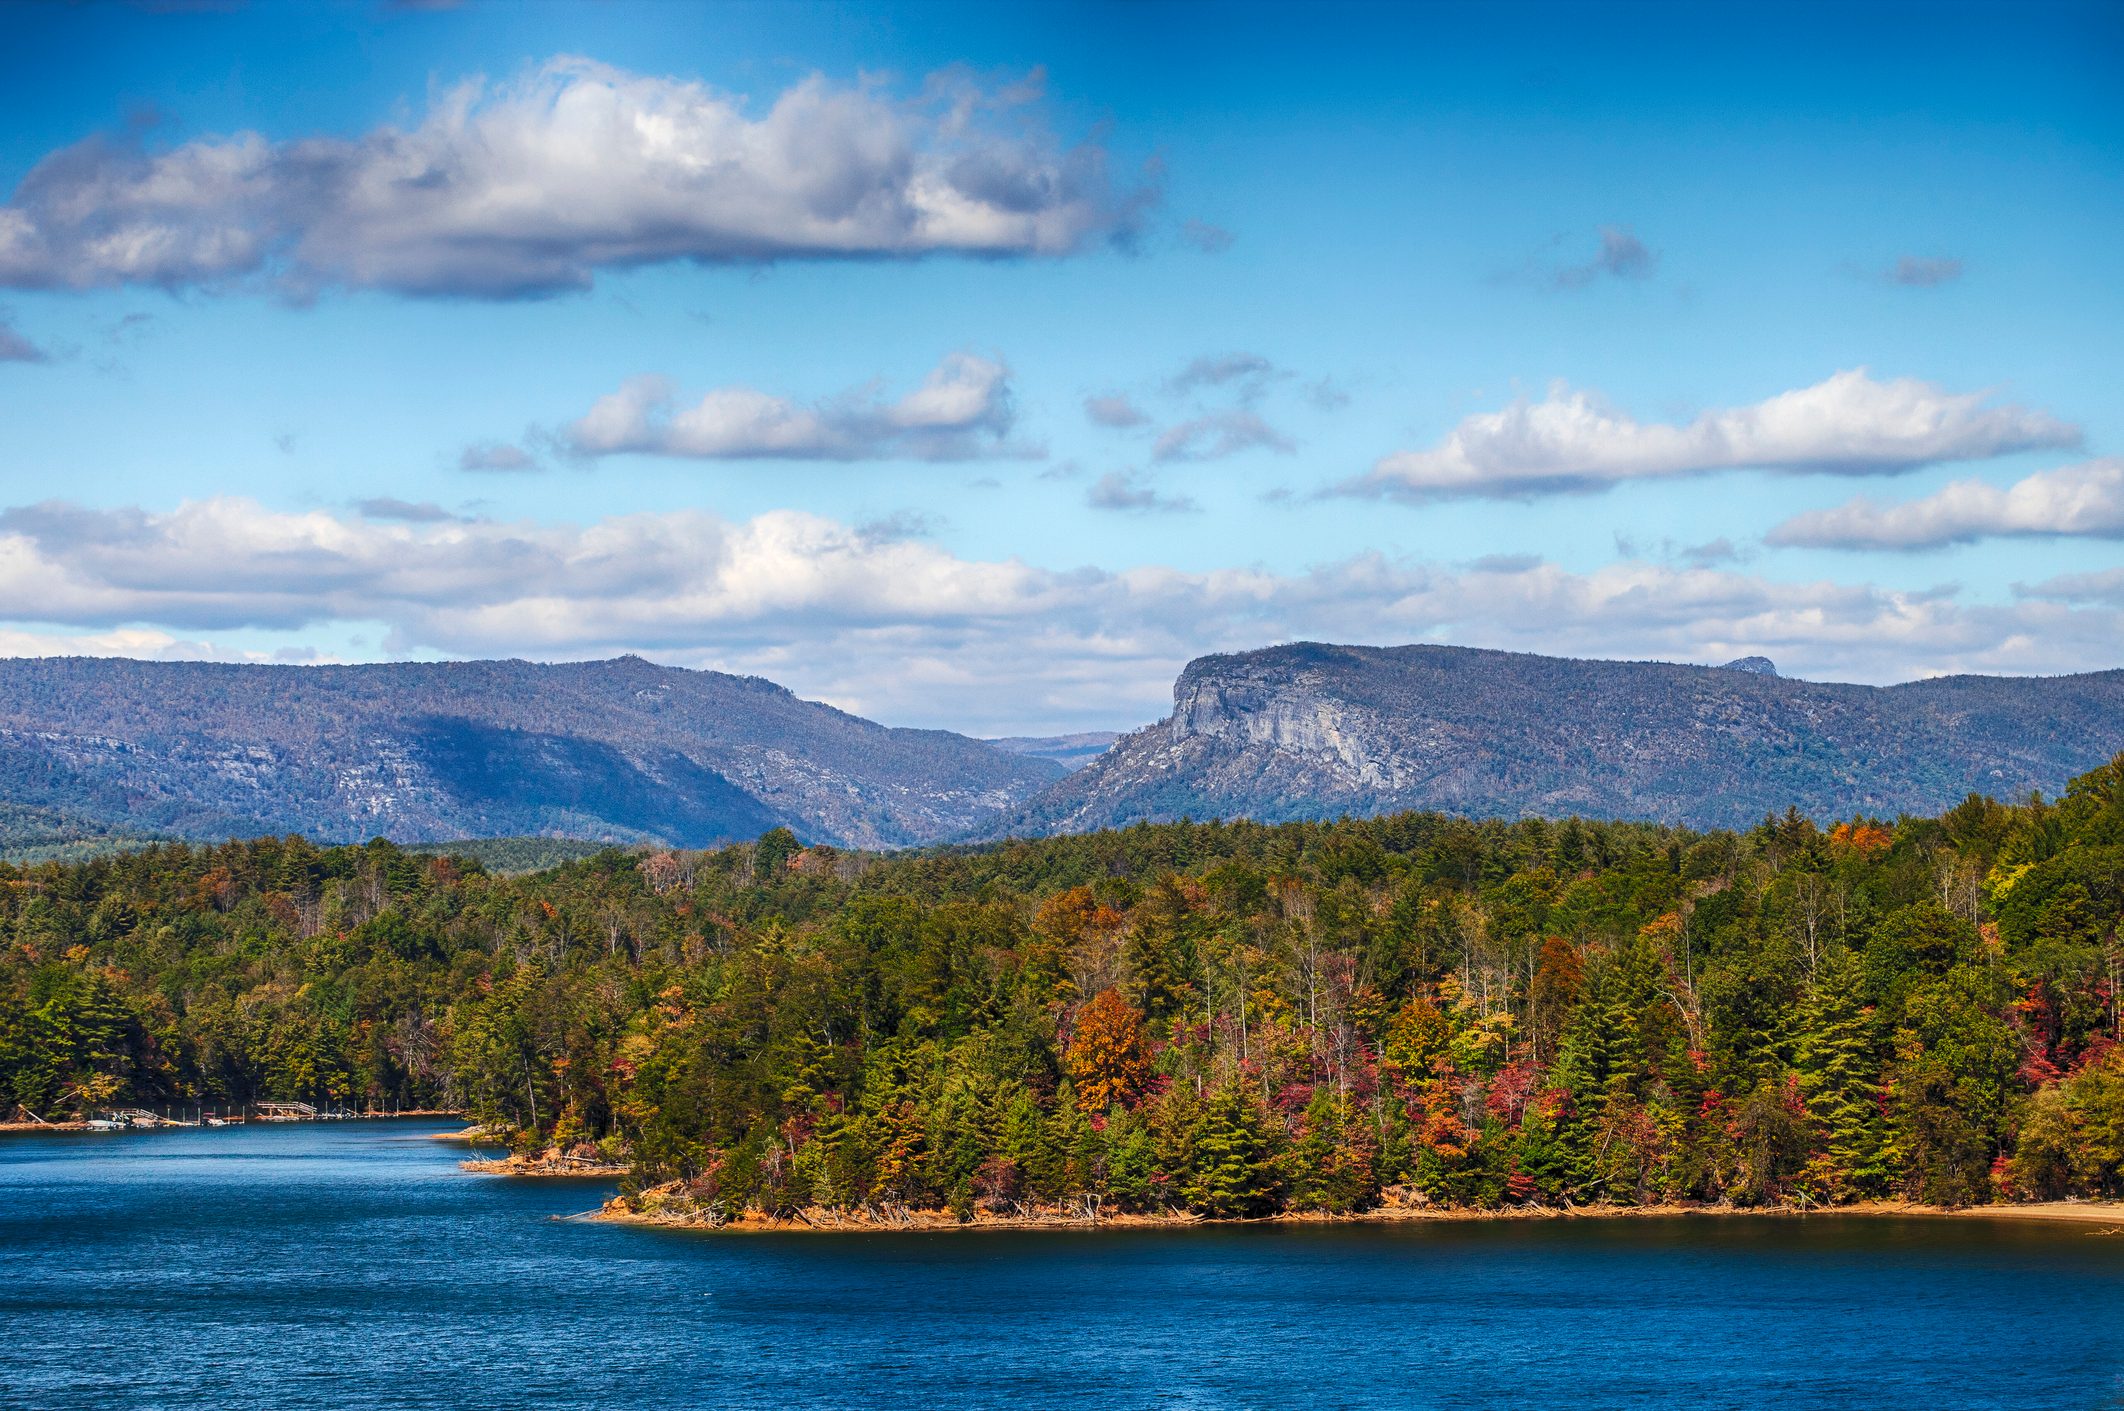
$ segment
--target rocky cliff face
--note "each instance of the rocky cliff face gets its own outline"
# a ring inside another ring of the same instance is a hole
[[[406,842],[533,833],[698,846],[788,824],[805,840],[874,847],[925,843],[963,834],[1022,802],[1065,772],[1051,760],[1014,756],[949,732],[890,729],[796,697],[774,683],[623,659],[592,663],[463,662],[303,668],[77,659],[0,661],[0,801],[106,829],[208,838],[295,831],[333,842],[383,835]]]
[[[1744,827],[1791,805],[1819,817],[1940,811],[1975,790],[2005,797],[2052,790],[2124,748],[2124,671],[2058,678],[1957,677],[1887,688],[1789,681],[1759,657],[1716,668],[1563,659],[1445,647],[1361,648],[1302,644],[1194,661],[1177,681],[1173,716],[1131,736],[997,825],[993,832],[1060,833],[1184,816],[1289,819],[1429,808],[1477,816],[1566,815],[1643,818],[1703,827]]]

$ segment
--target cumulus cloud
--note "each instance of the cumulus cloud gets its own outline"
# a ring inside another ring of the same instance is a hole
[[[1162,495],[1134,476],[1120,472],[1110,472],[1099,479],[1087,493],[1087,502],[1091,507],[1104,510],[1136,512],[1192,512],[1200,508],[1191,497]]]
[[[781,92],[764,110],[696,81],[640,75],[578,57],[558,57],[503,85],[472,78],[440,93],[416,126],[277,143],[251,131],[151,152],[132,139],[92,137],[44,157],[0,210],[0,286],[83,289],[129,284],[218,287],[263,277],[299,293],[336,285],[406,293],[503,299],[587,287],[598,270],[679,261],[752,263],[796,259],[1062,255],[1131,232],[1151,192],[1116,190],[1099,145],[1061,146],[1040,129],[1037,82],[986,92],[958,78],[901,102],[871,83],[844,88],[814,75]]]
[[[461,450],[458,459],[459,470],[478,472],[492,471],[511,472],[534,470],[538,468],[538,463],[527,451],[514,444],[489,441],[468,445]]]
[[[0,513],[0,597],[19,617],[0,650],[27,650],[26,640],[152,631],[165,646],[205,634],[379,622],[389,629],[388,651],[564,659],[638,651],[681,664],[757,673],[874,717],[1000,734],[1146,720],[1164,712],[1176,670],[1193,656],[1299,638],[1385,643],[1433,640],[1577,655],[1707,661],[1766,654],[1797,676],[1884,681],[1952,671],[2067,671],[2114,664],[2124,632],[2124,602],[2025,597],[2007,604],[1965,603],[1952,591],[1902,593],[1860,584],[1772,582],[1726,570],[1622,562],[1587,574],[1524,558],[1491,559],[1456,569],[1369,553],[1294,574],[1242,567],[1203,572],[1151,565],[1117,571],[962,558],[931,542],[878,535],[792,510],[734,522],[700,511],[618,516],[578,526],[479,519],[421,524],[274,510],[223,498],[158,512],[37,505]]]
[[[883,401],[872,388],[857,389],[820,403],[801,404],[747,387],[716,388],[689,405],[679,405],[673,385],[662,377],[638,377],[597,401],[584,416],[559,430],[558,441],[571,454],[586,457],[633,453],[704,459],[866,460],[891,457],[938,461],[1027,453],[1007,439],[1016,417],[1007,367],[1000,361],[957,352],[944,358],[913,391],[894,401]]]
[[[1801,513],[1774,527],[1765,538],[1770,544],[1848,549],[1924,549],[1994,537],[2065,536],[2124,538],[2124,459],[2107,458],[2035,473],[2003,489],[1978,479],[1958,480],[1921,499],[1888,505],[1860,496],[1839,507]]]
[[[1603,226],[1599,232],[1599,249],[1588,262],[1556,271],[1554,285],[1561,290],[1583,288],[1603,278],[1638,280],[1649,278],[1656,270],[1658,256],[1626,228]]]
[[[1288,454],[1295,450],[1294,443],[1251,411],[1226,410],[1186,420],[1161,432],[1151,453],[1156,461],[1197,461],[1217,459],[1260,448]]]
[[[49,360],[49,355],[23,335],[4,319],[0,319],[0,362],[42,363]]]
[[[1957,258],[1935,257],[1919,257],[1903,255],[1890,267],[1885,276],[1889,282],[1907,287],[1932,288],[1957,281],[1963,273],[1963,262]]]
[[[0,626],[0,657],[82,656],[164,660],[259,662],[278,658],[280,654],[242,650],[199,639],[183,639],[165,631],[141,628],[122,628],[104,632],[82,633],[21,630]],[[319,654],[308,649],[293,649],[304,660],[316,660]]]
[[[1095,425],[1113,429],[1129,429],[1145,425],[1150,418],[1125,394],[1094,395],[1085,400],[1084,407],[1088,419]]]
[[[2019,451],[2078,445],[2080,430],[2041,412],[2013,405],[1989,405],[1988,393],[1957,394],[1917,379],[1875,380],[1861,367],[1747,406],[1708,411],[1685,425],[1639,422],[1590,393],[1557,383],[1540,403],[1522,399],[1501,411],[1468,416],[1431,450],[1399,452],[1381,459],[1367,475],[1336,488],[1342,493],[1422,499],[1461,497],[1517,499],[1557,493],[1600,491],[1633,479],[1672,479],[1738,469],[1847,475],[1894,475],[1939,462],[1982,459]]]

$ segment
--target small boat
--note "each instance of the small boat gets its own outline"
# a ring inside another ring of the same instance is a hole
[[[129,1125],[126,1121],[106,1118],[91,1118],[84,1125],[88,1130],[103,1132],[127,1130]]]

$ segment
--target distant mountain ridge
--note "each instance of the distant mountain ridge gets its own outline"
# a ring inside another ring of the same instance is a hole
[[[665,667],[629,658],[552,666],[507,660],[306,667],[69,658],[0,660],[0,803],[115,833],[211,838],[299,832],[324,842],[382,835],[408,843],[528,834],[700,846],[789,825],[805,840],[871,848],[920,844],[958,836],[999,816],[1063,774],[1062,766],[943,731],[893,729],[808,701],[766,680]]]
[[[1721,667],[1569,659],[1444,646],[1354,647],[1304,643],[1195,660],[1177,680],[1173,716],[1135,733],[986,831],[991,836],[1076,832],[1140,821],[1244,816],[1270,821],[1427,808],[1475,816],[1568,815],[1647,819],[1700,827],[1744,827],[1791,806],[1819,818],[1940,812],[1973,791],[2008,797],[2058,789],[2124,748],[2124,670],[2051,678],[1959,676],[1883,688],[1782,679],[1765,658],[1746,658]]]
[[[1070,770],[1081,768],[1106,751],[1120,736],[1119,732],[1093,731],[1045,737],[993,737],[985,739],[985,743],[1010,753],[1052,760]]]

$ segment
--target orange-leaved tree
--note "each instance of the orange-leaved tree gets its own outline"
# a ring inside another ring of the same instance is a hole
[[[1117,990],[1108,987],[1080,1010],[1065,1060],[1082,1111],[1100,1113],[1117,1104],[1128,1105],[1142,1092],[1151,1074],[1151,1053],[1144,1033],[1142,1013],[1124,999]]]

